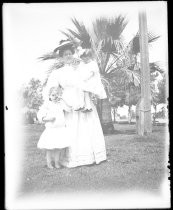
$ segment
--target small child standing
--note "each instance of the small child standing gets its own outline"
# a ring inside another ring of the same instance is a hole
[[[47,150],[46,151],[47,167],[49,168],[53,168],[52,161],[53,160],[54,160],[56,168],[60,168],[59,162],[60,156],[62,149],[63,149],[70,146],[70,135],[68,130],[67,129],[65,120],[64,111],[68,111],[67,112],[71,111],[71,108],[63,101],[61,97],[62,93],[62,89],[59,85],[59,87],[52,87],[49,92],[49,101],[43,105],[40,109],[38,113],[38,119],[43,122],[44,122],[46,128],[42,134],[37,145],[38,148]]]

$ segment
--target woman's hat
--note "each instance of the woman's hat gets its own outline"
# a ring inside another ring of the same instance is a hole
[[[59,42],[59,46],[58,47],[54,49],[54,53],[55,53],[59,50],[62,50],[68,47],[71,47],[69,48],[73,47],[73,43],[69,40],[68,39],[66,40],[62,40]]]

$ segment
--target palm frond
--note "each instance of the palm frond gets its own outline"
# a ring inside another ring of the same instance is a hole
[[[161,37],[156,35],[152,32],[150,30],[148,33],[148,42],[151,43],[155,41],[159,38]]]
[[[46,54],[45,54],[38,58],[39,59],[42,61],[48,60],[51,59],[57,59],[59,57],[57,53],[51,52]]]
[[[60,30],[60,32],[66,36],[69,40],[74,39],[72,38],[74,37],[69,34],[65,32]]]
[[[128,22],[127,21],[124,16],[120,15],[119,16],[111,19],[110,20],[107,26],[107,30],[108,36],[112,37],[115,41],[116,40],[120,39],[120,37]]]
[[[165,71],[162,69],[161,69],[158,62],[151,62],[153,63],[149,63],[150,69],[151,74],[152,73],[156,72],[160,72],[161,74]]]
[[[117,53],[121,50],[123,45],[121,41],[121,36],[123,31],[127,24],[127,22],[123,16],[119,15],[120,16],[111,19],[103,17],[100,18],[95,20],[95,22],[93,22],[93,30],[96,37],[96,39],[98,42],[102,41],[102,51],[107,53],[117,52]]]
[[[129,43],[130,44],[126,47],[130,49],[131,53],[136,55],[140,52],[140,48],[139,35],[139,30]],[[152,33],[153,32],[148,32],[148,43],[151,43],[157,40],[160,36],[158,36]]]
[[[104,40],[104,43],[102,47],[102,51],[106,53],[112,53],[121,54],[124,48],[123,45],[124,44],[120,41],[122,40],[116,40],[112,41],[112,38],[107,38],[107,40]]]
[[[59,31],[66,36],[73,44],[76,49],[78,46],[80,46],[80,41],[75,38],[74,36],[69,33],[63,31]]]
[[[80,22],[75,18],[71,18],[71,20],[75,26],[78,31],[79,32],[83,32],[83,24],[82,23],[78,23]]]
[[[110,79],[106,78],[105,76],[101,74],[100,77],[101,77],[101,81],[104,87],[108,94],[112,93],[111,92],[111,83]]]
[[[80,43],[82,48],[91,48],[91,39],[90,35],[87,30],[83,23],[78,21],[74,18],[71,19],[74,25],[75,25],[76,31],[70,29],[66,29],[68,30],[68,33],[64,32],[61,32],[65,35],[71,39],[72,37],[78,39],[78,40]]]
[[[81,35],[78,33],[70,29],[67,30],[74,36],[72,37],[74,37],[80,40],[81,40]]]
[[[140,51],[139,35],[138,33],[137,33],[135,37],[131,40],[130,47],[131,53],[137,55]]]
[[[107,18],[103,17],[100,18],[95,20],[95,22],[93,22],[93,30],[95,35],[98,41],[99,40],[105,40],[103,39],[107,38],[106,29],[107,29],[107,25],[108,21]]]
[[[125,67],[125,68],[120,69],[120,71],[124,72],[125,76],[126,74],[126,78],[127,86],[128,84],[132,84],[136,87],[139,87],[140,85],[140,74],[137,72],[130,70],[129,69]]]

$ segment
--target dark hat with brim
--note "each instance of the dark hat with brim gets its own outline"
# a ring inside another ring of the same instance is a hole
[[[59,46],[56,48],[54,50],[55,54],[58,50],[62,50],[65,49],[69,47],[69,48],[73,47],[73,43],[69,40],[61,40]]]

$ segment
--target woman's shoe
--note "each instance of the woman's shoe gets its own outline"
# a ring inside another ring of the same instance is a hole
[[[49,169],[53,169],[54,168],[51,163],[48,163],[47,166]]]
[[[55,168],[59,169],[60,167],[61,169],[61,165],[59,164],[55,164]]]

